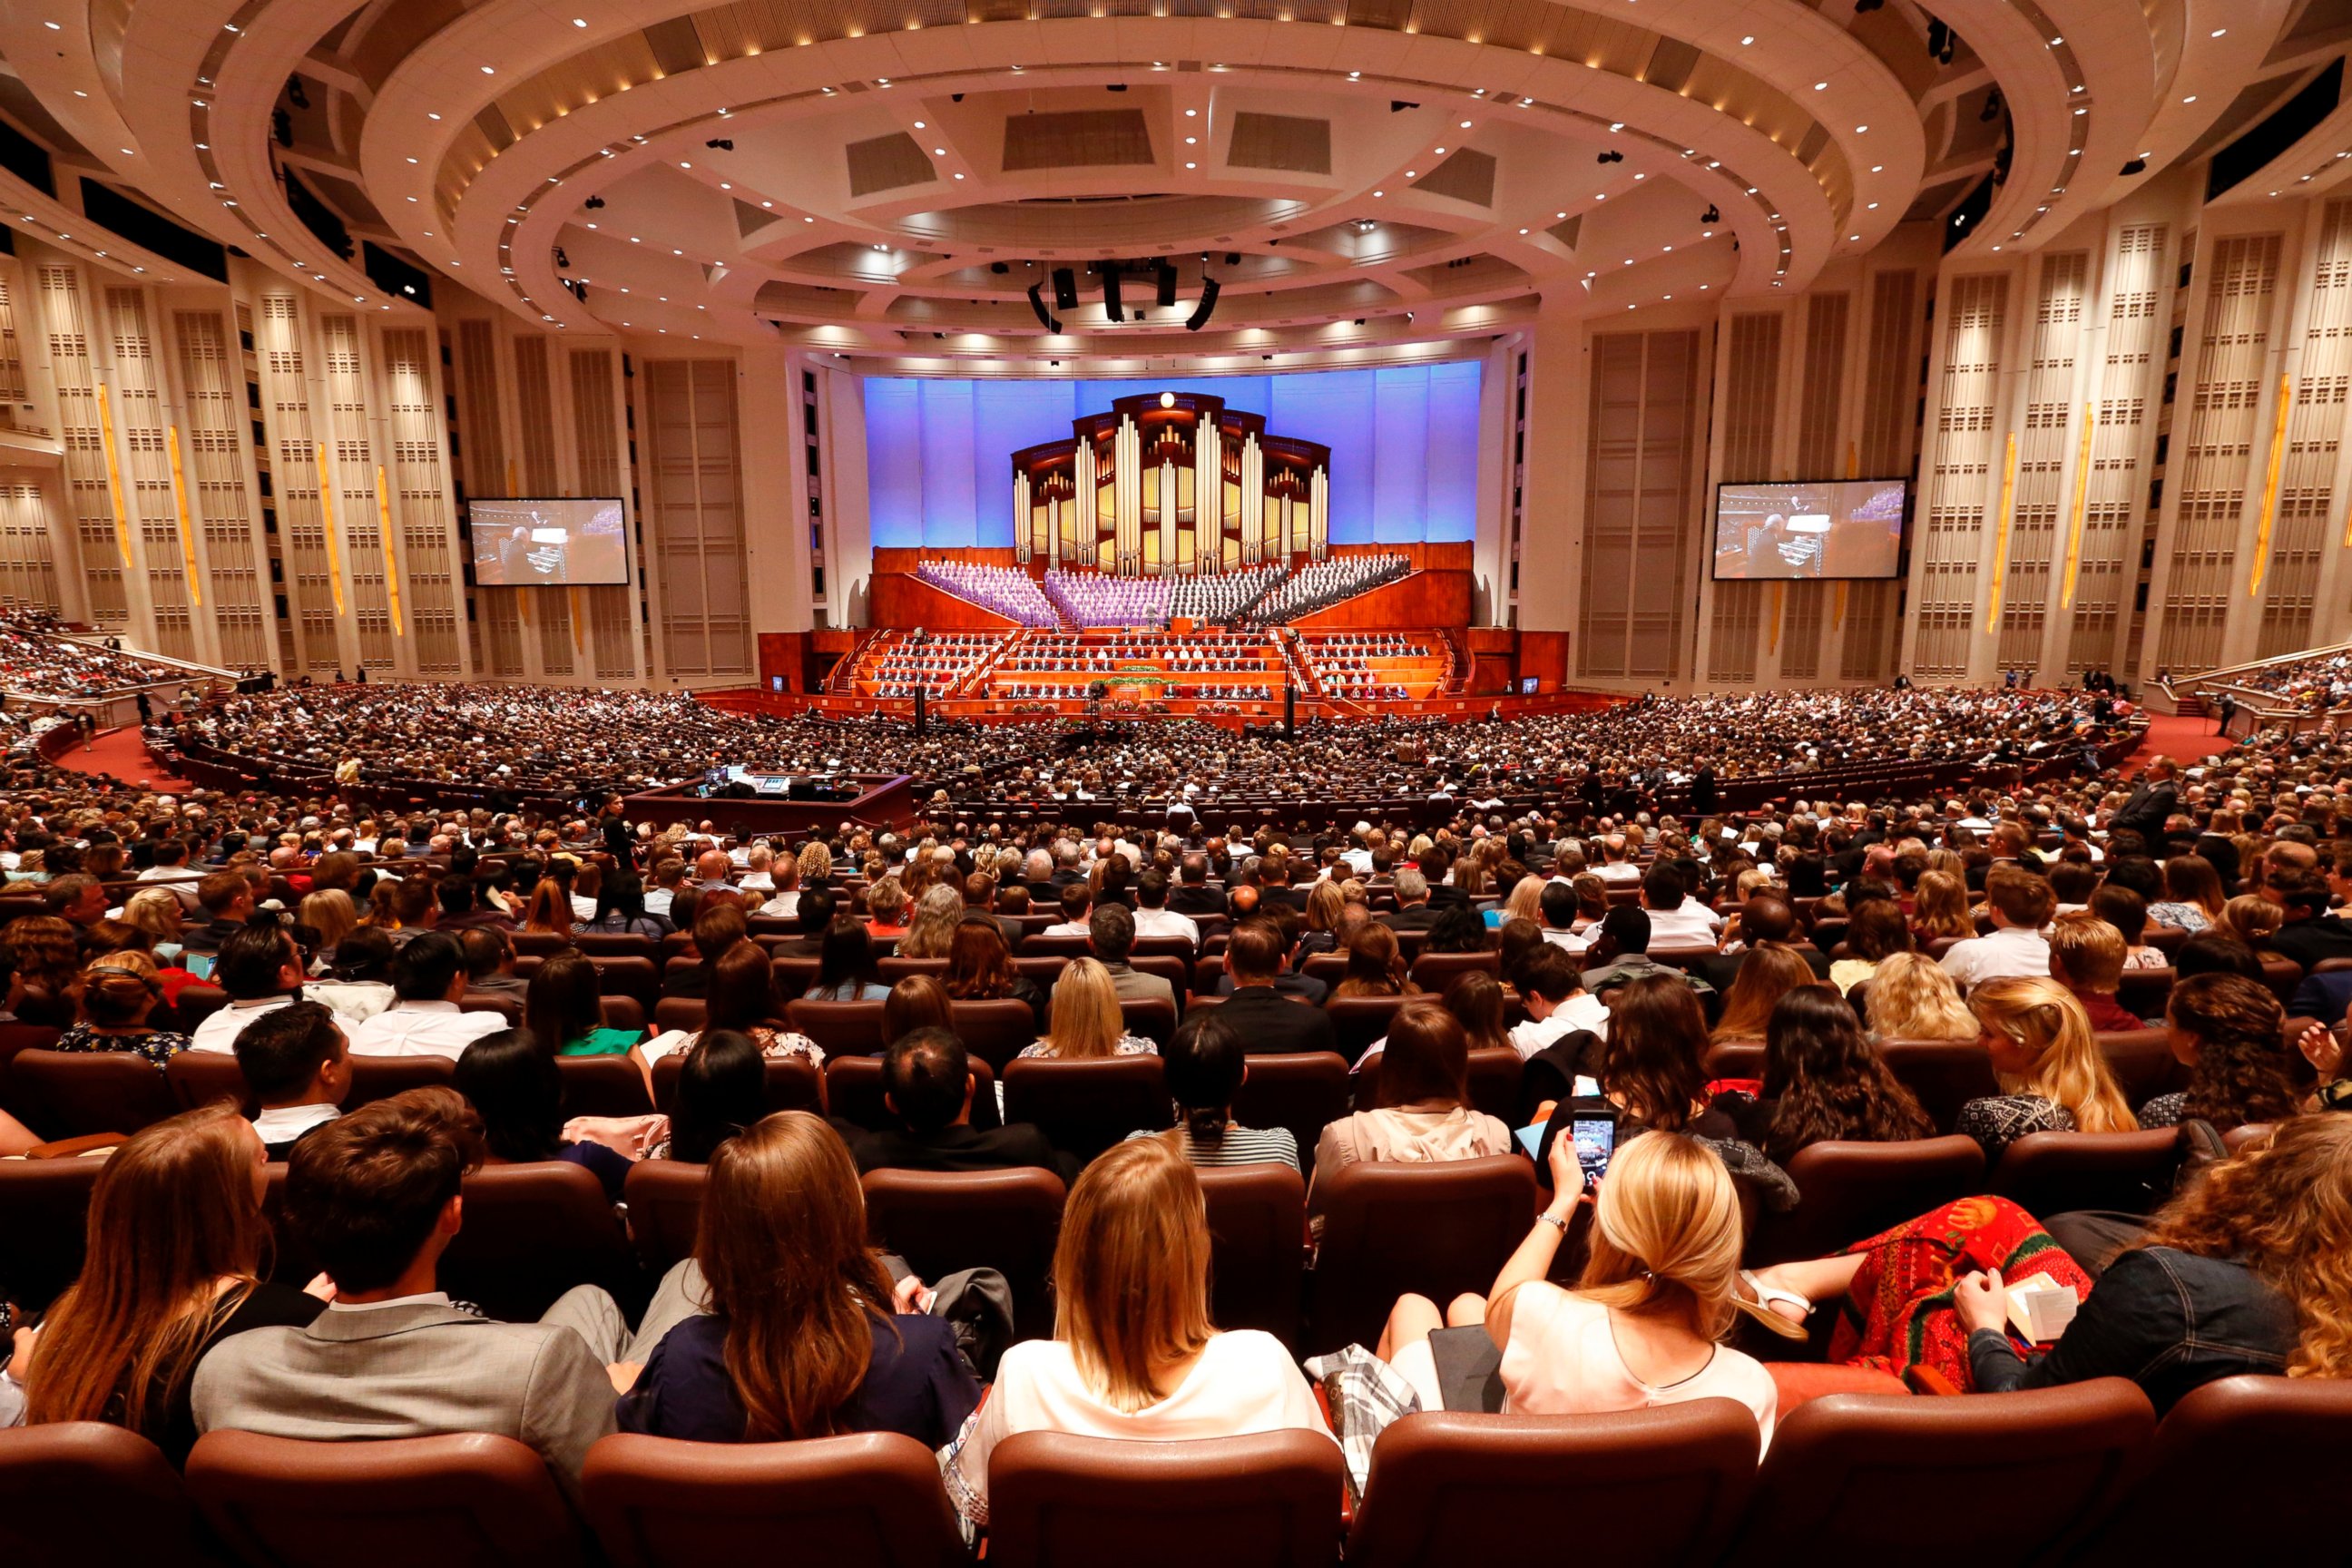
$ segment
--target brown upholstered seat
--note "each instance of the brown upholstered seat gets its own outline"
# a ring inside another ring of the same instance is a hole
[[[1475,952],[1424,953],[1411,965],[1410,978],[1425,992],[1434,995],[1442,995],[1454,980],[1465,973],[1482,973],[1500,979],[1500,953],[1492,950]]]
[[[705,1026],[708,1011],[706,999],[696,997],[664,996],[657,1001],[653,1014],[653,1026],[658,1031],[699,1032]]]
[[[2189,1393],[2164,1416],[2149,1448],[2141,1478],[2080,1560],[2097,1566],[2204,1562],[2293,1562],[2342,1548],[2321,1548],[2321,1542],[2340,1538],[2341,1458],[2352,1446],[2352,1382],[2242,1374],[2217,1381]]]
[[[1371,1045],[1386,1037],[1395,1016],[1409,998],[1402,996],[1332,997],[1325,1005],[1333,1026],[1338,1051],[1350,1065],[1360,1060]]]
[[[357,1568],[400,1563],[469,1568],[511,1563],[560,1568],[584,1561],[583,1533],[538,1453],[510,1437],[476,1433],[381,1441],[306,1442],[222,1430],[201,1437],[186,1467],[187,1489],[215,1530],[246,1563],[282,1568]]]
[[[440,1262],[440,1283],[453,1297],[478,1303],[492,1317],[508,1321],[534,1322],[562,1292],[581,1283],[602,1286],[625,1300],[633,1294],[634,1268],[625,1239],[599,1180],[582,1165],[554,1161],[483,1168],[464,1179],[464,1225]]]
[[[124,1428],[96,1422],[69,1422],[0,1430],[0,1562],[37,1568],[56,1564],[173,1564],[197,1560],[191,1537],[194,1515],[179,1476],[153,1443]]]
[[[793,1000],[787,1005],[787,1019],[792,1028],[810,1037],[828,1057],[866,1055],[880,1052],[886,1044],[882,1037],[883,1005],[882,1001],[836,1002]]]
[[[2189,1072],[2171,1052],[2168,1029],[2101,1032],[2095,1037],[2099,1049],[2114,1074],[2127,1103],[2136,1109],[2157,1096],[2187,1088]]]
[[[1309,1165],[1323,1126],[1348,1114],[1349,1075],[1345,1058],[1329,1052],[1302,1052],[1273,1055],[1252,1055],[1245,1058],[1247,1072],[1232,1108],[1233,1121],[1247,1128],[1286,1128],[1297,1141],[1303,1167]]]
[[[1125,1032],[1147,1038],[1164,1047],[1172,1037],[1178,1020],[1176,1005],[1172,1002],[1154,998],[1121,998],[1119,1004]]]
[[[863,1178],[870,1232],[876,1243],[904,1257],[918,1274],[931,1281],[958,1269],[992,1267],[1004,1275],[1014,1294],[1016,1331],[1024,1338],[1049,1333],[1053,1322],[1046,1289],[1066,1191],[1059,1175],[1039,1168],[1017,1168],[999,1171],[948,1173],[894,1170],[870,1171]]]
[[[986,1000],[960,1000],[950,1003],[951,1026],[971,1056],[986,1061],[1000,1072],[1024,1047],[1039,1037],[1035,1015],[1028,1004],[1014,998]]]
[[[164,1079],[179,1110],[191,1110],[224,1100],[235,1100],[249,1115],[256,1108],[240,1067],[233,1054],[210,1051],[183,1051],[174,1055],[165,1066]]]
[[[765,1110],[770,1113],[785,1110],[804,1110],[822,1113],[825,1110],[824,1079],[816,1068],[804,1058],[764,1058]],[[679,1050],[669,1052],[653,1064],[654,1100],[657,1107],[666,1110],[673,1104],[687,1052]]]
[[[177,1113],[179,1108],[162,1069],[134,1052],[76,1053],[30,1049],[17,1055],[11,1065],[10,1093],[26,1124],[47,1139],[61,1139],[102,1132],[131,1133]]]
[[[919,1443],[900,1434],[879,1432],[793,1442],[713,1445],[626,1434],[604,1437],[590,1450],[582,1479],[585,1511],[614,1568],[700,1568],[775,1562],[823,1564],[827,1568],[958,1568],[971,1562],[939,1478],[938,1461]]]
[[[183,1032],[193,1032],[202,1021],[228,1005],[230,999],[225,990],[207,983],[184,986],[178,995],[175,1005]]]
[[[2150,1213],[2169,1198],[2181,1157],[2179,1128],[2166,1128],[2126,1133],[2036,1132],[2019,1139],[2005,1149],[1991,1173],[1990,1189],[2039,1217],[2082,1209],[2099,1209],[2137,1214]]]
[[[597,973],[600,992],[608,995],[625,995],[636,999],[648,1012],[656,1003],[662,988],[662,971],[650,956],[601,956],[591,953],[588,959]]]
[[[624,1196],[628,1211],[628,1229],[637,1255],[648,1274],[657,1277],[677,1262],[693,1254],[707,1171],[706,1165],[670,1160],[646,1160],[632,1164],[625,1180]]]
[[[2105,1518],[2154,1432],[2154,1414],[2141,1390],[2126,1380],[2109,1378],[2042,1390],[1938,1398],[1839,1394],[1811,1400],[1779,1426],[1758,1479],[1755,1502],[1730,1559],[1748,1568],[1819,1568],[1820,1563],[1859,1562],[1899,1541],[1901,1560],[1922,1568],[1978,1568],[1988,1560],[2063,1562],[2063,1545]]]
[[[1006,1121],[1035,1124],[1056,1150],[1091,1158],[1138,1130],[1159,1130],[1169,1125],[1171,1109],[1163,1082],[1160,1058],[1155,1055],[1134,1055],[1087,1060],[1015,1058],[1004,1068],[1003,1113]]]
[[[1786,1166],[1801,1196],[1795,1210],[1768,1217],[1746,1250],[1751,1264],[1823,1257],[1950,1201],[1983,1191],[1986,1180],[1982,1148],[1972,1137],[1950,1136],[1895,1142],[1821,1142],[1803,1147]]]
[[[1940,1133],[1952,1132],[1961,1108],[1970,1100],[2000,1094],[1987,1052],[1978,1040],[1932,1041],[1890,1039],[1880,1042],[1881,1054],[1895,1078],[1912,1090]]]
[[[1312,1354],[1353,1342],[1374,1344],[1394,1300],[1410,1290],[1443,1302],[1464,1291],[1486,1292],[1507,1258],[1527,1235],[1536,1212],[1537,1188],[1531,1163],[1512,1154],[1438,1163],[1353,1163],[1317,1183],[1316,1202],[1323,1216],[1321,1244],[1313,1282],[1307,1348]]]
[[[593,958],[640,957],[656,961],[661,955],[661,946],[656,940],[640,934],[583,932],[573,934],[572,945],[584,955]]]
[[[1577,1521],[1611,1521],[1607,1549],[1587,1559],[1622,1568],[1713,1564],[1741,1517],[1756,1481],[1759,1436],[1754,1415],[1733,1400],[1708,1399],[1634,1411],[1567,1418],[1438,1412],[1411,1415],[1391,1425],[1377,1440],[1365,1500],[1348,1541],[1349,1568],[1449,1568],[1460,1563],[1523,1563],[1550,1559]]]
[[[353,1085],[343,1104],[346,1110],[419,1087],[448,1084],[454,1076],[454,1062],[439,1056],[377,1057],[354,1055],[351,1057]]]
[[[649,1113],[654,1108],[643,1069],[626,1057],[607,1055],[588,1057],[561,1057],[556,1058],[563,1090],[563,1111],[568,1116],[626,1117]]]
[[[1277,1162],[1258,1162],[1221,1167],[1202,1167],[1197,1173],[1204,1195],[1213,1249],[1211,1318],[1222,1330],[1259,1329],[1294,1344],[1299,1333],[1305,1258],[1305,1182],[1299,1172]]]
[[[1289,1430],[1246,1436],[1187,1442],[1138,1442],[1089,1438],[1048,1432],[1020,1433],[999,1444],[990,1458],[990,1568],[1045,1568],[1047,1564],[1116,1563],[1121,1568],[1199,1568],[1205,1558],[1225,1568],[1326,1568],[1337,1561],[1343,1483],[1339,1448],[1325,1433]]]

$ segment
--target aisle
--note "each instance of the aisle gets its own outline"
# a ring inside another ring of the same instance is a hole
[[[2148,729],[2140,747],[2121,764],[2122,776],[2134,776],[2147,762],[2158,755],[2168,755],[2185,767],[2226,747],[2229,743],[2214,733],[2217,721],[2211,716],[2178,716],[2150,713]]]
[[[187,781],[161,771],[150,760],[140,731],[135,725],[99,731],[89,752],[75,746],[57,758],[58,766],[68,771],[111,776],[133,787],[181,793],[194,787]]]

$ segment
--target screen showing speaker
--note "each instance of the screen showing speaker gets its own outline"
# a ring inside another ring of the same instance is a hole
[[[566,586],[627,584],[628,575],[624,505],[619,499],[474,499],[469,505],[476,582],[482,586]]]
[[[1717,581],[1885,579],[1898,575],[1909,486],[1905,479],[1853,479],[1718,486],[1712,571]]]

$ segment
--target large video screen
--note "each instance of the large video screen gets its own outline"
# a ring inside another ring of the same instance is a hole
[[[1114,380],[866,377],[864,391],[872,544],[876,547],[1011,547],[1015,541],[1010,455],[1031,446],[1071,438],[1074,419],[1108,410],[1115,398],[1170,391],[1214,394],[1234,409],[1265,416],[1272,432],[1329,447],[1329,539],[1337,544],[1465,542],[1475,537],[1481,442],[1481,362],[1473,359],[1376,368],[1230,376],[1183,375]]]
[[[486,586],[625,584],[629,580],[623,502],[617,499],[476,499],[469,502],[476,584]]]
[[[1862,479],[1763,484],[1723,484],[1717,490],[1713,575],[1719,581],[1894,578],[1897,574],[1909,486],[1905,479]]]

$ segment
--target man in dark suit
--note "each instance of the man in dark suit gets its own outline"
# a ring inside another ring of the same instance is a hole
[[[1719,797],[1717,777],[1710,763],[1702,760],[1690,781],[1689,795],[1691,811],[1694,816],[1702,818],[1715,815],[1718,810]]]
[[[1234,990],[1214,1015],[1239,1031],[1249,1054],[1284,1054],[1337,1050],[1337,1038],[1332,1024],[1321,1008],[1284,994],[1276,988],[1284,972],[1284,943],[1278,928],[1269,920],[1254,920],[1234,928],[1226,951],[1226,970]]]
[[[1430,885],[1423,870],[1406,867],[1396,872],[1393,886],[1399,907],[1396,910],[1379,916],[1380,922],[1397,931],[1426,931],[1434,923],[1437,912],[1430,904]]]
[[[837,910],[838,898],[829,888],[802,890],[795,907],[795,918],[800,934],[777,945],[772,952],[775,957],[821,957],[824,936]]]
[[[1226,896],[1223,891],[1207,887],[1208,864],[1206,855],[1187,853],[1180,866],[1179,884],[1169,895],[1168,907],[1178,913],[1195,917],[1205,914],[1223,915],[1228,913]]]
[[[2106,824],[2110,834],[2126,830],[2138,832],[2152,855],[2161,855],[2165,825],[2178,806],[2178,789],[2174,783],[2175,764],[2168,756],[2158,756],[2150,762],[2125,803]]]
[[[982,1130],[971,1124],[976,1080],[963,1043],[950,1029],[933,1027],[911,1031],[890,1044],[884,1056],[885,1103],[901,1125],[881,1131],[868,1131],[838,1122],[862,1174],[879,1168],[961,1173],[1035,1166],[1054,1171],[1073,1181],[1082,1163],[1059,1156],[1034,1125],[1023,1123]]]
[[[961,886],[968,919],[975,915],[986,915],[995,923],[1009,952],[1017,948],[1024,933],[1023,922],[1012,917],[994,913],[997,888],[995,879],[984,873],[974,872],[963,879]]]
[[[2262,896],[2283,908],[2285,923],[2261,942],[2263,948],[2292,959],[2309,974],[2322,960],[2352,957],[2352,922],[2326,918],[2332,896],[2326,879],[2315,870],[2274,867],[2268,871]]]

